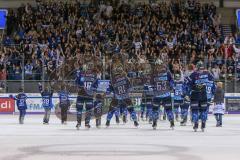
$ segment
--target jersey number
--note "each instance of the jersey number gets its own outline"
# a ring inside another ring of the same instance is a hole
[[[25,100],[24,99],[20,99],[19,102],[19,106],[24,106],[25,104]]]
[[[182,91],[178,90],[175,90],[175,95],[177,96],[182,95]]]
[[[84,85],[87,90],[90,90],[92,85],[92,82],[84,82]]]
[[[118,89],[118,91],[120,95],[126,93],[125,86],[119,86]]]
[[[157,91],[165,91],[167,88],[167,82],[165,81],[161,81],[163,82],[157,82]]]
[[[212,88],[211,87],[207,87],[207,93],[211,93],[212,92]]]
[[[48,105],[49,103],[49,99],[43,99],[43,103],[44,105]]]

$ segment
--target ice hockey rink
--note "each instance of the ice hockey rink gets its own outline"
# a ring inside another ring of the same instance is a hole
[[[167,121],[160,121],[157,130],[152,130],[151,126],[146,122],[140,122],[140,128],[135,128],[130,120],[126,125],[121,124],[119,125],[113,124],[108,128],[103,127],[97,130],[94,126],[89,131],[84,128],[77,130],[75,128],[75,123],[70,122],[66,125],[61,125],[59,120],[53,114],[50,121],[50,125],[42,125],[42,115],[27,115],[24,126],[17,124],[18,119],[18,115],[0,115],[0,160],[103,160],[152,160],[156,159],[169,160],[240,160],[240,115],[225,115],[224,120],[224,126],[221,128],[215,128],[215,120],[213,116],[209,117],[206,132],[193,132],[190,122],[186,127],[182,127],[177,123],[174,131],[170,129]]]

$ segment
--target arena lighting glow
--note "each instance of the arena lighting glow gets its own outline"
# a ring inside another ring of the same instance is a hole
[[[240,9],[237,9],[236,11],[237,21],[237,25],[239,29],[240,27]]]
[[[0,9],[0,29],[5,29],[6,27],[6,26],[7,16],[6,18],[8,11],[5,9]]]

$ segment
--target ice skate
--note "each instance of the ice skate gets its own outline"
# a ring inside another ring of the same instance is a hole
[[[193,130],[194,128],[194,132],[197,132],[198,128],[198,124],[197,121],[194,125]]]
[[[45,121],[42,123],[45,125],[49,125],[49,122]]]
[[[185,121],[181,121],[183,122],[180,122],[180,126],[186,126],[186,122]]]
[[[156,130],[157,126],[157,121],[153,121],[152,128],[153,126],[153,130]]]
[[[120,122],[120,120],[118,116],[116,116],[116,124],[119,124]]]
[[[149,119],[148,123],[149,121],[149,124],[152,124],[152,119]]]
[[[187,121],[188,120],[184,119],[180,122],[180,126],[186,126],[187,125]]]
[[[166,115],[164,113],[163,118],[163,120],[166,120]]]
[[[179,117],[177,113],[175,116],[175,119],[178,123],[179,121]]]
[[[206,127],[206,122],[202,122],[201,127],[202,132],[204,132]]]
[[[123,123],[126,124],[127,122],[127,118],[124,114],[123,119]]]
[[[85,128],[88,129],[92,128],[91,127],[90,124],[85,124]]]
[[[101,119],[96,119],[96,127],[99,128],[100,128],[101,124]]]
[[[134,121],[134,126],[137,127],[139,126],[139,123],[136,121]]]
[[[175,126],[174,124],[174,121],[171,121],[170,123],[170,127],[173,131]]]
[[[140,117],[142,121],[145,121],[143,114],[142,112]]]
[[[24,124],[24,118],[22,116],[19,120],[19,124]]]
[[[62,125],[67,125],[67,122],[66,121],[62,121]]]
[[[79,130],[81,126],[82,125],[78,123],[76,126],[76,129]]]
[[[108,119],[106,122],[106,127],[108,128],[110,125],[110,121]]]

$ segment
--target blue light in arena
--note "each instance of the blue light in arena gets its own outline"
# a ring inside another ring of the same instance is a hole
[[[238,9],[236,10],[237,22],[238,28],[240,28],[240,9]]]
[[[6,27],[6,22],[7,18],[6,17],[8,12],[6,12],[8,11],[4,9],[0,9],[0,29],[5,29]]]

